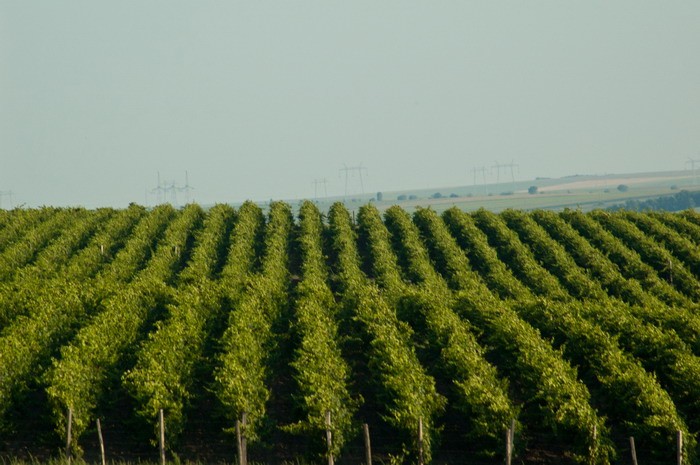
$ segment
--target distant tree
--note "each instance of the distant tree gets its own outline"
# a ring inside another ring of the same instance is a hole
[[[380,202],[383,200],[383,193],[381,192],[377,192],[376,196],[376,200]]]
[[[403,194],[402,194],[397,197],[398,202],[399,201],[403,201],[408,199],[407,195]]]
[[[617,190],[621,192],[626,192],[630,189],[629,188],[628,186],[624,184],[621,184],[617,186]]]
[[[651,211],[655,210],[674,211],[678,211],[695,208],[696,205],[700,204],[700,191],[688,192],[690,191],[682,190],[679,192],[671,195],[667,195],[649,199],[643,201],[637,200],[628,200],[623,204],[613,206],[607,209],[613,211],[623,209],[637,211]]]
[[[459,196],[455,193],[451,193],[450,196],[450,198],[458,198]]]
[[[408,199],[410,200],[414,200],[418,199],[418,196],[413,194],[409,195]]]
[[[528,193],[531,194],[536,194],[538,191],[538,187],[533,185],[528,188]]]
[[[439,199],[443,197],[443,196],[440,192],[436,192],[430,197],[434,199]]]

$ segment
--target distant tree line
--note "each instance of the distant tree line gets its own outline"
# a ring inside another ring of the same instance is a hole
[[[653,211],[657,210],[670,211],[679,211],[687,209],[693,209],[700,204],[700,191],[692,192],[683,190],[675,194],[657,197],[653,199],[641,200],[630,199],[621,204],[610,207],[606,210],[617,211],[622,209],[636,211]]]

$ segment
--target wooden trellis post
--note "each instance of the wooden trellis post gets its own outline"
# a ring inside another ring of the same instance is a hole
[[[241,420],[236,420],[236,427],[237,445],[238,451],[239,465],[247,465],[247,447],[245,434],[245,430],[247,423],[247,416],[244,411],[241,416]]]
[[[73,412],[72,408],[68,408],[67,422],[66,441],[66,446],[65,453],[68,463],[72,462],[71,461],[71,453],[72,431],[72,422]]]
[[[101,456],[101,461],[102,465],[106,465],[106,460],[104,443],[101,426],[100,420],[99,417],[96,421],[98,436],[100,448]]]
[[[367,423],[364,423],[363,426],[364,437],[365,449],[365,465],[372,465],[371,445],[370,440],[369,428]]]
[[[165,465],[166,461],[165,452],[165,425],[164,414],[163,409],[159,409],[159,432],[160,454],[160,459],[161,465]]]
[[[512,461],[514,439],[515,421],[516,420],[512,419],[510,428],[506,432],[506,465],[511,465]]]
[[[331,412],[327,410],[325,415],[326,433],[326,438],[328,454],[328,465],[334,465],[334,459],[332,449],[332,442],[331,419]]]
[[[423,426],[423,422],[422,418],[419,418],[418,431],[418,465],[424,465],[424,449]]]
[[[632,461],[633,465],[638,465],[636,453],[636,449],[635,444],[634,437],[630,437],[629,439],[630,443],[630,448]]]

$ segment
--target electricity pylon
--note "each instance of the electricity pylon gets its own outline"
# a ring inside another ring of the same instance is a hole
[[[178,188],[179,191],[184,191],[185,193],[185,204],[189,204],[190,201],[189,192],[195,188],[189,185],[188,177],[188,173],[189,172],[185,171],[185,185],[181,187]]]
[[[477,182],[477,173],[481,173],[482,174],[483,182],[484,186],[486,183],[486,178],[487,168],[483,166],[479,167],[474,167],[472,171],[473,171],[474,181],[474,186],[476,186]]]
[[[361,165],[351,167],[345,166],[339,170],[339,171],[344,173],[345,177],[345,187],[344,196],[347,197],[348,177],[349,173],[353,173],[357,172],[359,176],[361,191],[362,194],[364,194],[364,188],[362,175],[363,171],[367,174],[367,168]]]
[[[696,164],[700,164],[700,160],[696,159],[689,158],[686,162],[686,166],[690,165],[691,167],[692,175],[693,173],[695,183],[697,184],[698,180],[698,174],[696,170]]]
[[[314,200],[318,201],[318,187],[319,185],[323,185],[324,191],[324,198],[328,196],[327,193],[327,180],[328,179],[325,178],[321,179],[316,179],[313,181],[314,187]]]
[[[513,185],[514,183],[514,168],[520,166],[516,164],[511,161],[511,163],[507,164],[501,164],[496,161],[496,164],[492,166],[492,168],[496,168],[497,172],[497,186],[500,182],[500,175],[501,169],[510,169],[510,172]]]

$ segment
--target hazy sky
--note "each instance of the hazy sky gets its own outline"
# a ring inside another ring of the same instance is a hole
[[[13,190],[15,204],[42,205],[126,206],[129,202],[153,202],[158,171],[162,179],[183,184],[188,170],[193,198],[202,203],[314,196],[314,179],[326,178],[328,195],[343,194],[344,180],[339,171],[344,165],[367,167],[363,179],[366,192],[472,184],[474,167],[514,162],[520,166],[516,178],[684,169],[687,158],[700,158],[700,1],[406,1],[110,1],[0,0],[0,191]],[[359,191],[359,179],[350,177],[350,191]]]

